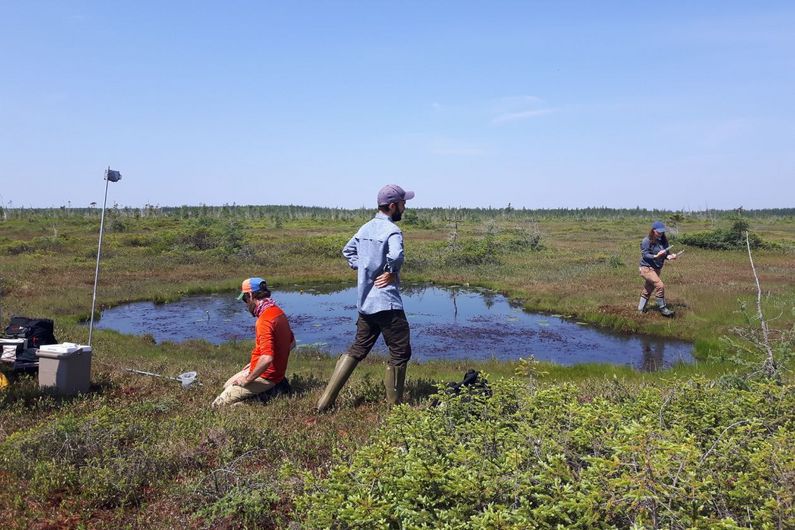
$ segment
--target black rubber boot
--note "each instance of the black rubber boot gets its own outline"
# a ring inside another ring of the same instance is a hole
[[[335,369],[320,399],[317,404],[317,412],[324,412],[333,405],[340,391],[359,362],[358,360],[346,354],[341,355],[336,364]]]
[[[406,370],[406,364],[396,367],[387,364],[384,380],[386,391],[387,402],[391,405],[395,405],[401,403],[403,394]]]

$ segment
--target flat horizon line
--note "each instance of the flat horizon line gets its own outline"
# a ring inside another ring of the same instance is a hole
[[[716,212],[733,212],[742,213],[780,211],[790,211],[795,216],[795,206],[770,207],[758,208],[709,208],[696,210],[680,208],[650,208],[635,206],[620,207],[606,206],[601,206],[517,207],[510,205],[500,207],[490,206],[411,206],[408,211],[456,210],[467,211],[497,211],[514,212],[529,211],[533,212],[578,211],[599,211],[687,213],[694,214]],[[173,205],[145,204],[141,206],[113,204],[106,209],[155,211],[162,210],[197,209],[205,208],[214,210],[229,208],[236,209],[259,208],[291,208],[313,210],[330,210],[354,212],[376,210],[376,206],[345,207],[341,206],[328,206],[293,204],[242,204],[230,203],[213,205],[200,203],[193,205]],[[0,211],[14,212],[19,211],[65,211],[80,212],[101,210],[101,205],[78,206],[6,206],[0,205]]]

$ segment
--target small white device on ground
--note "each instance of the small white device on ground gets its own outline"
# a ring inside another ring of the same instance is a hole
[[[182,388],[187,388],[195,384],[201,385],[201,383],[197,381],[198,375],[196,371],[185,372],[175,377],[164,376],[164,375],[146,371],[127,368],[125,368],[125,371],[141,375],[145,375],[164,379],[175,380],[181,383]]]

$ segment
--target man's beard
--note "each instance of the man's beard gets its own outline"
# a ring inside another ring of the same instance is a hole
[[[397,222],[401,220],[402,218],[402,211],[401,213],[398,209],[393,215],[392,213],[391,219],[393,222]]]

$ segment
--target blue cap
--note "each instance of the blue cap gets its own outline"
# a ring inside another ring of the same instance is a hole
[[[666,230],[664,223],[660,221],[657,221],[652,224],[651,228],[659,232],[664,233]]]
[[[267,290],[267,285],[265,280],[261,278],[256,277],[246,279],[242,282],[241,291],[238,297],[238,300],[242,300],[245,294],[259,291],[263,290]]]

